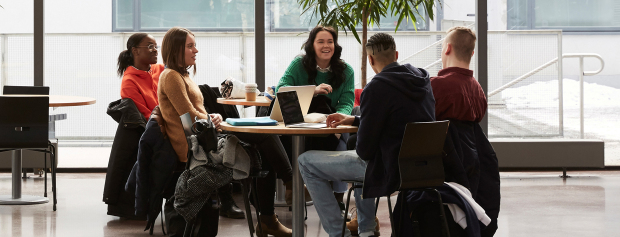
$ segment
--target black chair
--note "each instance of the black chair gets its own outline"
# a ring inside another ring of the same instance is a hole
[[[256,211],[256,216],[258,223],[258,232],[262,235],[262,231],[261,222],[258,209],[260,209],[256,190],[257,183],[256,180],[258,178],[263,178],[267,176],[269,171],[259,170],[251,170],[248,178],[241,180],[234,180],[231,182],[239,184],[242,190],[244,201],[246,218],[249,226],[250,236],[253,237],[255,232],[252,217],[250,203],[248,195],[249,193],[251,194]],[[191,116],[187,113],[180,116],[181,120],[185,133],[187,137],[192,134],[191,129],[192,123]],[[187,223],[186,231],[190,231],[187,236],[193,236],[192,230],[194,230],[193,225],[196,223]],[[188,138],[188,154],[191,154],[192,145]],[[190,157],[188,157],[187,168],[191,167],[190,166]],[[252,190],[250,193],[245,186],[250,186]],[[258,152],[254,152],[258,155]]]
[[[55,150],[48,138],[49,97],[2,96],[0,96],[0,110],[3,116],[0,116],[0,152],[10,151],[20,149],[28,149],[33,151],[42,152],[51,156],[52,168],[53,211],[56,211],[56,206],[57,202],[56,195],[56,189]],[[44,196],[47,197],[47,173],[46,171],[45,188]]]
[[[41,86],[6,86],[6,84],[3,88],[3,94],[6,95],[14,95],[18,94],[25,95],[49,95],[49,87]]]
[[[6,95],[49,95],[49,87],[43,86],[11,86],[5,85],[3,88],[3,94]],[[44,197],[47,197],[47,161],[46,154],[44,154]],[[52,149],[49,151],[55,151],[55,147],[50,141],[48,149]],[[55,179],[55,167],[53,167],[52,172],[53,179]],[[24,170],[24,177],[26,177],[26,173]],[[56,161],[54,159],[53,163],[54,165]],[[49,119],[48,122],[49,124]],[[50,152],[45,152],[48,153]]]
[[[446,237],[450,236],[448,225],[444,210],[441,194],[434,188],[443,185],[445,178],[443,163],[444,154],[443,149],[447,131],[449,125],[449,121],[438,121],[436,122],[425,122],[411,123],[407,124],[403,138],[398,159],[398,164],[400,175],[400,183],[399,192],[397,198],[398,202],[404,201],[404,191],[431,191],[437,195],[442,228],[442,235]],[[387,195],[390,221],[393,232],[393,236],[398,236],[399,230],[395,228],[393,218],[391,200]],[[351,191],[356,188],[363,188],[360,181],[348,181],[344,181],[353,184],[349,191],[347,198],[346,209],[348,210],[349,206]],[[346,218],[343,222],[342,235],[343,237],[346,226]],[[377,197],[376,207],[378,207],[379,199]],[[418,224],[414,220],[414,227]]]

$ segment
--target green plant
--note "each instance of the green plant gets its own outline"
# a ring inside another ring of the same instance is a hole
[[[352,32],[358,42],[362,44],[362,63],[361,74],[362,87],[366,86],[366,76],[367,54],[365,46],[367,39],[367,30],[368,26],[376,25],[380,28],[380,17],[397,16],[398,20],[395,31],[397,31],[403,20],[410,21],[414,24],[419,20],[424,20],[420,14],[419,8],[423,7],[428,14],[430,19],[434,19],[433,8],[436,0],[297,0],[299,5],[303,8],[302,15],[310,11],[313,17],[318,17],[320,25],[328,25],[340,29],[348,30]],[[361,40],[355,28],[361,24],[362,28],[362,37]],[[438,0],[439,4],[442,1]]]

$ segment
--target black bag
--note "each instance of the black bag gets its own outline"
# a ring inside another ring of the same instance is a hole
[[[217,150],[217,143],[218,141],[217,136],[217,132],[214,125],[209,116],[208,115],[208,119],[195,119],[196,122],[192,125],[192,131],[196,136],[199,143],[202,147],[205,152],[213,151]]]
[[[168,236],[173,237],[181,237],[185,236],[189,237],[200,236],[213,237],[217,235],[219,222],[219,207],[213,203],[211,199],[208,200],[195,218],[194,223],[190,223],[193,228],[185,228],[187,224],[185,220],[173,207],[174,197],[172,197],[166,201],[164,208],[164,214],[162,218],[165,218],[165,222],[168,230]]]

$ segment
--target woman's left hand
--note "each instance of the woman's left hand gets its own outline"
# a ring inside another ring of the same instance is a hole
[[[221,115],[220,114],[212,113],[213,114],[209,114],[214,125],[217,130],[220,130],[221,126],[220,122],[221,123],[223,119]]]

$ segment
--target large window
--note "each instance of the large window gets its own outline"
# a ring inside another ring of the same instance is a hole
[[[570,32],[597,32],[620,31],[620,1],[614,0],[568,0],[564,1],[550,0],[508,0],[508,30],[547,29],[559,29]]]
[[[177,1],[157,0],[113,0],[113,31],[118,32],[145,31],[165,31],[174,26],[182,26],[195,31],[241,31],[254,28],[253,0],[181,0]],[[317,25],[318,19],[312,18],[309,13],[301,15],[302,10],[296,0],[273,0],[265,2],[265,29],[270,32],[287,31],[306,31]],[[415,26],[410,22],[403,22],[398,29],[402,31],[428,30],[428,16],[424,11]],[[373,27],[369,30],[394,30],[398,17],[388,17],[381,20],[381,28]]]

